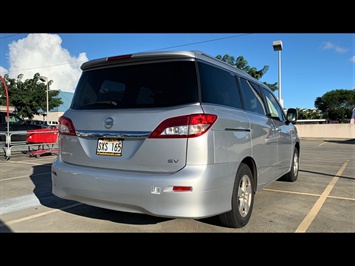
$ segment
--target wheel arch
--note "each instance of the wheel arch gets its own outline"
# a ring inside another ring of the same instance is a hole
[[[295,148],[297,148],[299,155],[300,157],[300,143],[298,140],[295,144]]]
[[[252,177],[253,192],[255,193],[256,192],[257,184],[257,169],[256,164],[253,158],[251,157],[246,157],[240,162],[243,163],[244,163],[248,165],[251,171],[253,176]]]

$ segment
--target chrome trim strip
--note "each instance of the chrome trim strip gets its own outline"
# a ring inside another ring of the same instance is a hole
[[[110,132],[106,131],[94,131],[84,130],[80,130],[75,132],[78,137],[91,138],[115,138],[134,139],[143,139],[147,138],[150,134],[152,132],[122,132],[114,131]]]

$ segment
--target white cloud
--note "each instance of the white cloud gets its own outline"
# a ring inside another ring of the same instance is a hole
[[[2,77],[9,72],[8,71],[8,70],[1,66],[0,67],[0,76],[2,76]]]
[[[330,42],[324,42],[323,45],[323,49],[333,49],[334,48],[334,44],[333,44]]]
[[[46,76],[48,79],[54,81],[49,88],[68,92],[73,92],[76,86],[81,73],[80,67],[82,63],[88,60],[86,53],[80,53],[78,57],[71,56],[67,49],[66,49],[61,46],[62,40],[58,34],[29,34],[27,37],[11,43],[9,46],[9,74],[10,78],[15,78],[20,74],[24,75],[23,80],[33,78],[34,74],[38,73],[42,76]],[[2,70],[0,67],[0,74]]]
[[[323,46],[322,48],[325,49],[334,49],[336,52],[341,53],[346,53],[349,49],[344,48],[334,44],[330,42],[325,42],[324,41]]]
[[[355,56],[352,56],[350,59],[351,62],[355,62]]]
[[[336,46],[335,49],[336,52],[341,53],[346,53],[349,49],[344,48],[342,47]]]

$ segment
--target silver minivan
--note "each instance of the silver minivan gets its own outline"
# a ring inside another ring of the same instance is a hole
[[[218,215],[222,227],[241,228],[249,222],[253,207],[255,194],[276,180],[297,181],[299,167],[300,143],[294,123],[297,119],[297,109],[291,108],[285,112],[273,93],[267,86],[238,69],[199,51],[162,51],[122,55],[88,61],[81,66],[82,74],[74,94],[70,108],[59,118],[59,153],[52,166],[52,193],[63,199],[73,200],[97,207],[126,212],[139,213],[169,218],[185,218],[200,219]]]

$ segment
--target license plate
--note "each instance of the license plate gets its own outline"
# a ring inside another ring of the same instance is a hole
[[[97,155],[114,156],[122,156],[123,140],[121,140],[113,138],[99,138],[98,141],[97,145],[96,152]]]

